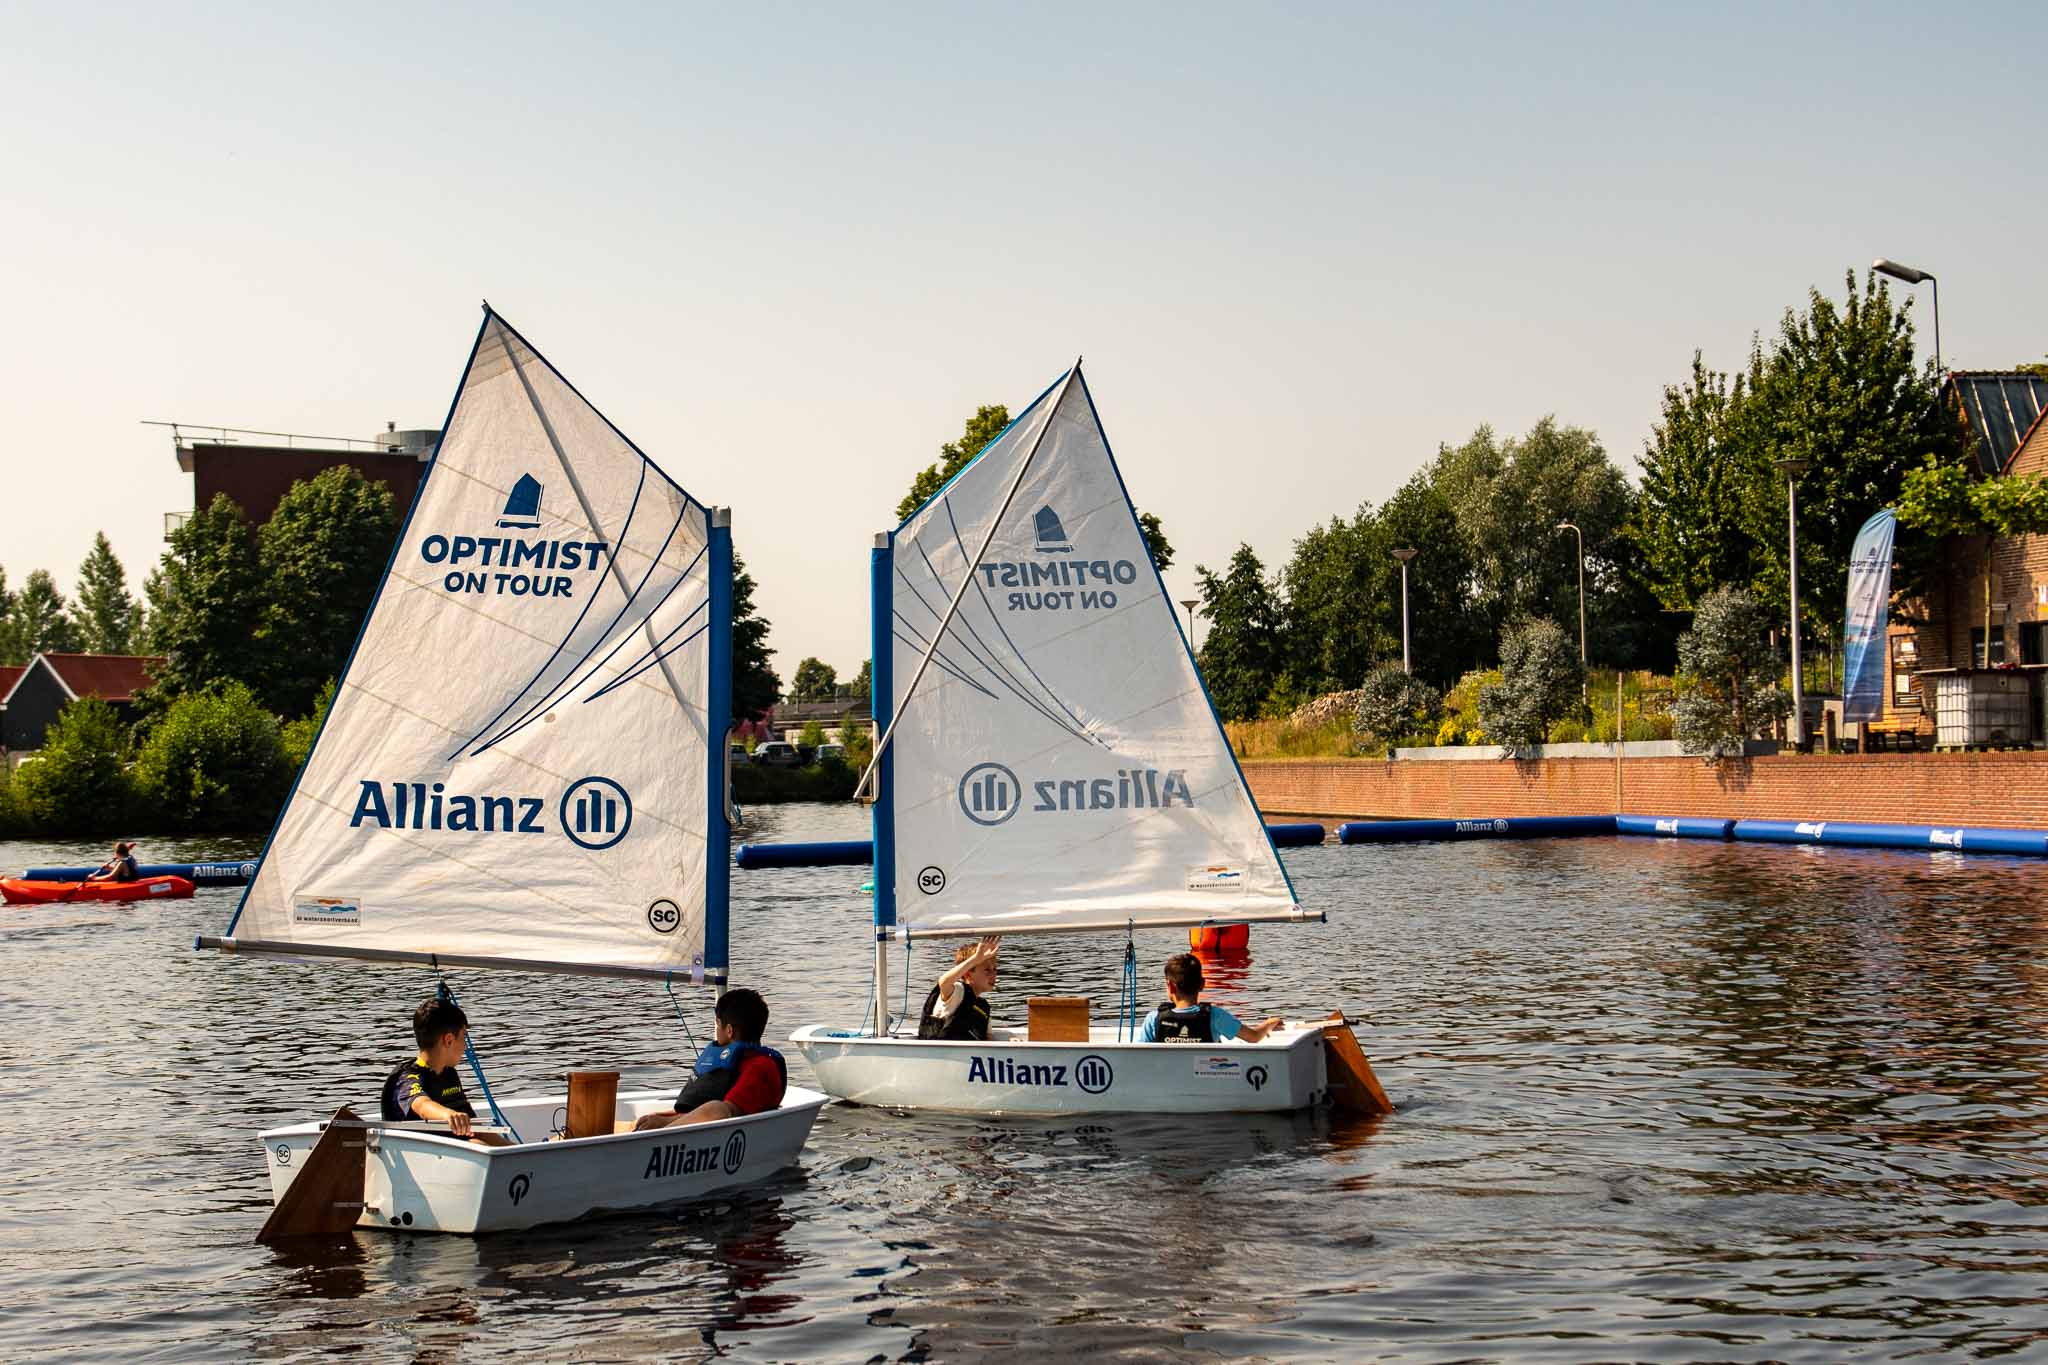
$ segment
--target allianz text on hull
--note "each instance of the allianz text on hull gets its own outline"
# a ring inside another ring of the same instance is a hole
[[[363,1208],[357,1227],[412,1232],[475,1234],[516,1230],[605,1212],[646,1208],[693,1200],[764,1180],[796,1162],[826,1095],[792,1087],[777,1110],[718,1122],[609,1136],[486,1147],[440,1133],[402,1128],[366,1128]],[[327,1124],[315,1121],[261,1133],[274,1202],[284,1198]],[[501,1112],[520,1132],[542,1132],[565,1107],[565,1096],[502,1100]],[[621,1094],[618,1117],[625,1121],[664,1108],[675,1098],[672,1091]]]
[[[1114,1030],[1092,1030],[1089,1043],[1033,1043],[1002,1029],[986,1042],[954,1042],[868,1035],[814,1026],[791,1035],[828,1093],[851,1102],[904,1108],[1033,1115],[1290,1111],[1320,1103],[1328,1096],[1327,1066],[1319,1025],[1291,1025],[1258,1044],[1172,1044],[1116,1042]]]

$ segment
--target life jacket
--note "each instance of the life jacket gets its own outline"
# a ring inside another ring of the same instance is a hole
[[[1183,1010],[1166,1001],[1157,1006],[1153,1040],[1162,1042],[1214,1043],[1214,1037],[1209,1005],[1205,1003]]]
[[[416,1057],[398,1065],[386,1078],[380,1096],[380,1116],[387,1121],[402,1121],[416,1119],[407,1102],[411,1096],[401,1096],[403,1084],[409,1075],[417,1079],[417,1093],[455,1112],[477,1117],[461,1085],[459,1075],[452,1066],[439,1072],[428,1070]]]
[[[738,1040],[724,1045],[707,1045],[700,1054],[693,1068],[693,1080],[678,1093],[674,1107],[677,1113],[686,1113],[707,1102],[724,1099],[737,1080],[742,1065],[751,1056],[764,1055],[773,1060],[781,1077],[783,1087],[787,1087],[787,1064],[781,1053],[757,1043]]]
[[[937,984],[932,988],[925,1001],[918,1031],[918,1038],[960,1041],[987,1041],[990,1030],[990,1008],[985,998],[979,996],[964,980],[961,985],[965,997],[950,1015],[941,1018],[935,1014],[941,995]]]

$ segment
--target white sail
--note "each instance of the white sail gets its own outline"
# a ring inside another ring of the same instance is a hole
[[[877,811],[878,885],[888,880],[895,922],[908,932],[987,932],[1301,917],[1289,884],[1195,669],[1077,367],[896,531],[889,549],[887,600],[878,575],[876,609],[894,639],[879,686],[899,685],[908,695],[883,698],[896,715]],[[912,682],[964,578],[965,592],[920,678]],[[970,562],[995,525],[986,553]]]
[[[726,968],[724,766],[729,660],[730,532],[600,415],[510,327],[488,313],[447,423],[326,721],[229,933],[242,948],[646,972],[720,981]]]

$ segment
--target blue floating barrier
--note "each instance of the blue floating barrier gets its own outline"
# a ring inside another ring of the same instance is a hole
[[[1638,816],[1616,816],[1616,833],[1626,835],[1726,840],[1730,838],[1736,822],[1730,819]]]
[[[1344,844],[1509,838],[1575,837],[1614,834],[1617,830],[1614,815],[1595,816],[1531,817],[1483,819],[1374,821],[1347,822],[1338,828],[1339,841]]]
[[[873,862],[873,846],[870,840],[833,841],[742,844],[735,852],[735,864],[742,869],[867,865]]]
[[[1316,846],[1324,842],[1327,833],[1320,822],[1301,822],[1297,823],[1273,823],[1266,826],[1267,833],[1276,847],[1293,847]]]
[[[245,885],[252,880],[258,865],[256,859],[236,862],[140,865],[137,870],[139,880],[167,876],[184,878],[199,886]],[[96,866],[32,868],[22,873],[22,879],[34,881],[66,881],[81,880],[98,871],[100,867]]]
[[[2048,831],[1957,826],[1902,825],[1860,822],[1744,820],[1735,822],[1733,837],[1740,840],[1931,851],[1958,851],[2048,857]]]

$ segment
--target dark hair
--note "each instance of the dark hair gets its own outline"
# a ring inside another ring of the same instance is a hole
[[[714,1007],[717,1019],[730,1025],[743,1041],[758,1043],[764,1033],[769,1017],[769,1010],[763,998],[755,991],[745,988],[736,988],[722,994]]]
[[[432,1047],[443,1035],[461,1032],[467,1028],[467,1018],[463,1010],[451,1000],[432,998],[421,1003],[413,1014],[413,1030],[416,1041],[422,1051]]]
[[[1186,952],[1171,957],[1165,962],[1164,974],[1170,990],[1177,998],[1192,999],[1198,996],[1205,982],[1201,962],[1193,955]]]
[[[115,843],[114,849],[116,856],[126,856],[132,853],[135,846],[133,842],[128,842],[124,841]]]

